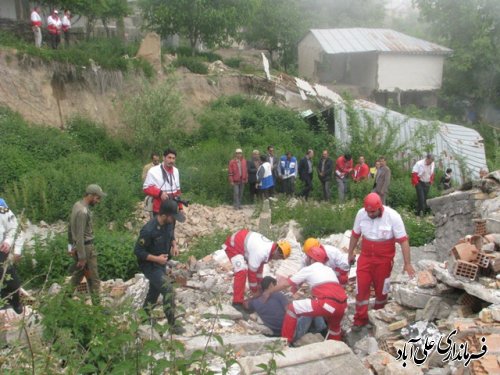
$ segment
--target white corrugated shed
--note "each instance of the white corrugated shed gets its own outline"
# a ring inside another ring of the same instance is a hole
[[[483,140],[478,132],[470,128],[463,126],[435,121],[430,121],[413,118],[407,116],[370,102],[362,100],[355,100],[353,106],[360,112],[366,113],[373,119],[375,124],[380,123],[383,127],[382,119],[386,119],[391,123],[399,125],[399,138],[400,144],[407,144],[413,140],[415,132],[422,127],[432,127],[434,124],[437,128],[437,133],[433,141],[433,153],[444,168],[452,167],[454,179],[462,183],[465,179],[478,178],[480,169],[486,167],[486,159]],[[334,108],[336,116],[335,131],[335,136],[341,143],[345,144],[349,143],[348,123],[345,108],[345,103],[340,96],[326,87],[320,85],[308,86],[301,80],[296,80],[298,87],[305,91],[310,98],[320,99],[323,106]],[[420,155],[407,155],[416,161],[426,156],[423,149]],[[314,89],[315,93],[311,94],[310,88]],[[463,166],[465,175],[461,175]],[[304,90],[307,86],[308,90]]]
[[[310,32],[318,41],[326,54],[335,54],[365,52],[393,53],[414,54],[433,54],[446,55],[452,53],[452,50],[443,46],[417,38],[389,29],[353,28],[339,28],[337,29],[311,29]]]

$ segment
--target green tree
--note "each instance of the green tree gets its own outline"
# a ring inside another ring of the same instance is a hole
[[[465,99],[471,102],[473,106],[478,107],[486,103],[500,104],[498,93],[500,89],[500,56],[498,52],[500,47],[500,3],[496,0],[414,0],[414,4],[419,8],[422,18],[430,24],[431,30],[431,38],[455,50],[445,65],[443,85],[443,93],[462,107],[461,101]]]
[[[194,56],[196,44],[201,42],[210,47],[227,43],[230,38],[238,38],[239,29],[250,13],[252,1],[246,0],[143,0],[139,3],[142,9],[146,28],[155,31],[163,37],[178,34],[188,39]]]
[[[298,0],[260,0],[257,4],[256,8],[246,27],[246,31],[244,35],[245,40],[256,47],[269,51],[271,65],[273,62],[275,53],[280,54],[280,62],[286,70],[296,60],[297,48],[297,43],[306,31],[307,27],[300,10]]]

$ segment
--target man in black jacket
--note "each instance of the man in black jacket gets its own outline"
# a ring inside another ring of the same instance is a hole
[[[298,172],[300,180],[304,182],[304,187],[302,191],[299,196],[303,196],[307,200],[312,189],[313,165],[312,159],[314,155],[313,150],[309,149],[304,157],[300,161],[298,167]]]
[[[184,332],[183,328],[175,325],[175,315],[174,292],[172,282],[166,274],[167,263],[170,258],[179,254],[174,234],[175,222],[177,220],[181,222],[186,219],[179,211],[178,205],[176,201],[169,199],[162,202],[157,216],[151,220],[141,229],[140,234],[135,246],[134,252],[138,259],[139,267],[149,281],[149,288],[144,305],[144,309],[149,315],[160,294],[163,296],[163,306],[164,312],[169,324],[172,328],[172,333],[179,334]]]
[[[323,150],[321,159],[318,164],[318,176],[320,181],[322,185],[322,189],[323,195],[324,200],[329,201],[331,196],[330,186],[330,182],[332,178],[333,168],[333,162],[329,155],[327,150]]]

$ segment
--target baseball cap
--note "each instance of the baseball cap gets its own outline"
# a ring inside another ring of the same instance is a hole
[[[243,152],[241,148],[237,148],[235,151],[235,153],[242,153]]]
[[[177,221],[182,222],[181,223],[185,221],[185,217],[179,210],[178,204],[175,200],[169,199],[167,200],[162,202],[160,207],[159,214],[162,215],[169,215],[174,217]]]
[[[58,10],[54,10],[54,13],[57,14],[59,13]]]
[[[102,188],[99,185],[95,184],[91,184],[87,186],[85,193],[88,194],[98,195],[100,197],[105,197],[107,194],[103,192]]]

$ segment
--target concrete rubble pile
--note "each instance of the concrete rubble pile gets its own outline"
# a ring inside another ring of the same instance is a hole
[[[253,211],[253,206],[245,207],[241,210],[235,210],[230,206],[224,206],[210,207],[194,203],[184,208],[186,215],[186,221],[181,225],[176,226],[176,239],[181,251],[185,251],[194,238],[211,234],[218,230],[223,231],[231,231],[243,228],[253,228],[257,227],[258,217],[252,217]],[[143,204],[141,203],[137,206],[136,215],[140,222],[145,223],[149,220],[149,216],[143,209]],[[128,226],[132,227],[132,223]]]

